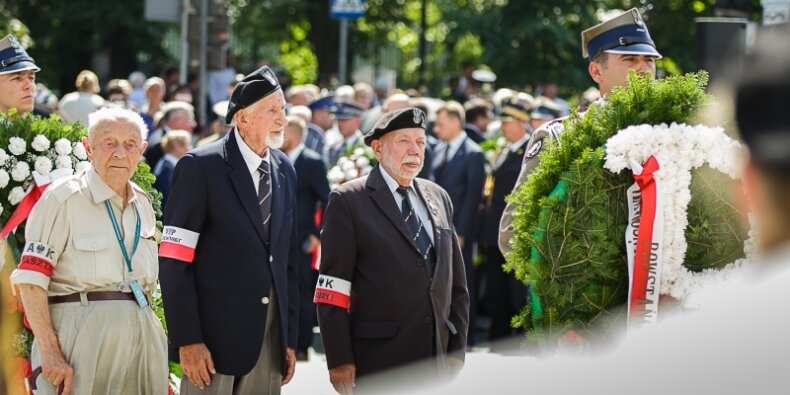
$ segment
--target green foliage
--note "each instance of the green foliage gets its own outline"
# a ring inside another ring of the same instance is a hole
[[[708,74],[701,72],[654,81],[650,76],[639,76],[632,72],[628,79],[628,88],[618,88],[609,94],[605,103],[593,105],[583,117],[574,113],[566,122],[561,145],[551,140],[541,155],[541,162],[524,184],[508,198],[515,204],[513,250],[508,254],[506,268],[530,286],[530,304],[513,322],[528,330],[530,343],[553,341],[572,328],[588,339],[604,338],[622,317],[617,307],[626,302],[628,277],[624,236],[628,215],[625,194],[634,179],[626,172],[613,174],[603,169],[604,143],[619,130],[631,125],[686,122],[710,100],[704,91]],[[744,233],[736,224],[741,214],[727,204],[728,198],[721,189],[723,175],[703,173],[699,170],[692,186],[692,203],[689,208],[690,227],[685,231],[689,246],[686,260],[690,269],[697,271],[709,268],[717,268],[742,256]]]

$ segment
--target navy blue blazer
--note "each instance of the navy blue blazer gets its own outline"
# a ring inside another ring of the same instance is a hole
[[[310,234],[320,238],[320,228],[316,225],[314,220],[317,207],[325,208],[327,203],[330,190],[327,175],[327,169],[320,154],[306,147],[297,158],[294,165],[298,178],[296,195],[297,217],[297,231],[300,250]]]
[[[153,168],[154,172],[153,173],[156,179],[152,187],[163,194],[161,203],[162,207],[166,207],[166,204],[169,197],[171,185],[172,176],[175,169],[175,165],[172,162],[168,161],[163,157]]]
[[[168,341],[171,360],[178,362],[180,346],[204,342],[211,353],[217,372],[227,375],[244,375],[254,367],[260,354],[268,308],[279,308],[281,349],[271,351],[280,356],[284,372],[286,346],[296,348],[298,313],[298,277],[295,204],[296,173],[286,155],[278,150],[269,150],[273,185],[271,239],[269,243],[264,237],[263,221],[253,180],[239,149],[238,133],[235,129],[218,142],[192,150],[179,160],[173,176],[171,195],[165,211],[163,235],[159,253],[161,287],[168,330]],[[277,307],[270,303],[269,296],[272,285],[277,296]]]
[[[448,192],[455,210],[453,220],[457,234],[470,242],[476,239],[478,232],[480,212],[480,206],[483,196],[483,188],[485,180],[485,157],[481,149],[477,144],[467,137],[452,158],[441,172],[434,171],[434,181]]]

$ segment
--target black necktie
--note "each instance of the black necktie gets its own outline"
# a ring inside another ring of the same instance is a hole
[[[396,191],[403,196],[402,206],[401,209],[403,217],[410,232],[413,236],[413,240],[422,258],[428,272],[432,277],[435,259],[435,252],[427,231],[418,217],[411,203],[408,192],[409,188],[399,187]]]
[[[258,168],[259,174],[259,183],[258,190],[259,204],[263,220],[264,234],[268,244],[270,238],[270,224],[272,208],[271,202],[272,200],[272,192],[269,162],[265,160],[261,162]]]

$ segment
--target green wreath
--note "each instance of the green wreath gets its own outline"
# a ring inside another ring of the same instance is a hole
[[[521,313],[512,319],[513,326],[525,328],[529,345],[551,346],[568,333],[577,333],[587,340],[601,340],[623,327],[628,289],[628,273],[624,236],[628,218],[626,191],[633,183],[633,177],[625,171],[615,175],[603,168],[605,142],[618,131],[632,125],[687,122],[711,100],[704,90],[708,80],[707,72],[700,72],[657,80],[631,72],[628,78],[628,88],[617,88],[607,95],[605,102],[592,105],[584,116],[574,113],[565,123],[560,145],[550,139],[541,155],[540,163],[524,184],[512,193],[508,200],[515,205],[512,250],[507,256],[506,270],[515,272],[516,277],[529,286],[528,301]],[[692,199],[688,209],[689,225],[685,231],[688,248],[684,265],[692,272],[721,267],[743,256],[743,244],[747,233],[738,223],[740,215],[728,203],[728,193],[720,189],[727,184],[725,175],[702,168],[692,172]]]

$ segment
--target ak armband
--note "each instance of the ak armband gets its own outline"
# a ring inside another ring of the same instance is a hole
[[[318,279],[313,302],[317,304],[324,304],[333,305],[348,310],[350,306],[350,300],[351,282],[338,278],[326,275],[320,275]]]

